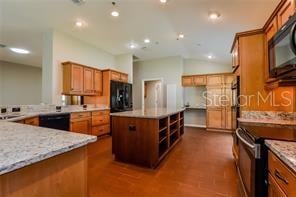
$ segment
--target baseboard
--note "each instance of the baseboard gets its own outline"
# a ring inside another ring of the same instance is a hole
[[[206,125],[202,125],[190,124],[184,124],[185,127],[189,127],[202,128],[206,128]]]
[[[231,133],[234,131],[230,130],[222,129],[216,129],[208,128],[205,130],[210,131],[218,132],[227,133]]]

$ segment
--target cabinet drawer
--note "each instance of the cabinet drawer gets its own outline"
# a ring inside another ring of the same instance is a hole
[[[77,113],[71,113],[71,119],[84,118],[91,117],[91,112],[81,112]]]
[[[268,153],[268,168],[270,173],[274,179],[285,193],[288,196],[296,196],[296,189],[295,191],[296,183],[296,177],[291,170],[282,163],[283,162],[279,160],[276,155],[274,155],[270,150]]]
[[[39,126],[39,117],[32,117],[34,118],[29,118],[24,120],[24,124],[35,126]]]
[[[102,125],[105,124],[109,124],[110,120],[110,119],[109,115],[104,115],[102,116],[92,116],[92,126]]]
[[[109,124],[105,124],[107,125],[97,126],[92,127],[92,135],[96,135],[97,136],[105,134],[108,134],[110,131],[110,126]]]
[[[109,115],[109,110],[105,110],[103,111],[96,111],[92,112],[92,116],[96,116]]]

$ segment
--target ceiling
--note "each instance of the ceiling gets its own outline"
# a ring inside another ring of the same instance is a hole
[[[117,19],[110,15],[112,7],[110,0],[87,0],[84,5],[77,6],[70,0],[0,0],[0,43],[12,47],[26,48],[33,53],[26,55],[13,54],[6,48],[0,48],[0,59],[35,66],[42,66],[42,37],[43,33],[52,29],[66,33],[115,55],[127,53],[131,53],[143,60],[171,56],[182,56],[186,58],[207,59],[207,55],[211,54],[215,57],[212,61],[230,64],[231,58],[229,53],[235,32],[261,28],[280,0],[168,0],[167,4],[163,5],[157,0],[124,0],[116,1],[120,15]],[[215,22],[208,20],[208,14],[212,9],[221,13],[221,18]],[[73,26],[77,19],[81,19],[87,23],[86,27],[80,29]],[[181,31],[186,37],[180,41],[175,38]],[[131,42],[138,44],[138,48],[134,49],[128,48]],[[151,44],[144,44],[143,40],[147,37],[151,40]]]

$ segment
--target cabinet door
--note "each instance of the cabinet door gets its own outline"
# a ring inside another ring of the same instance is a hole
[[[128,75],[123,73],[121,73],[120,76],[120,81],[127,83],[128,81]]]
[[[286,197],[285,193],[282,190],[270,174],[268,176],[268,197]]]
[[[102,92],[103,91],[102,88],[103,79],[102,78],[102,72],[99,70],[95,70],[94,73],[94,89],[95,93],[100,95]]]
[[[83,91],[83,67],[78,65],[73,64],[71,67],[71,92],[78,93],[82,93]]]
[[[194,85],[198,86],[201,85],[206,85],[206,77],[204,76],[193,76]]]
[[[233,124],[232,109],[228,107],[225,109],[225,119],[224,117],[225,121],[225,128],[231,130],[235,128],[233,128]]]
[[[212,85],[216,85],[214,86],[218,85],[222,85],[223,81],[222,75],[210,75],[208,76],[207,77],[207,85],[211,86]]]
[[[193,82],[194,84],[193,80],[193,76],[183,76],[182,79],[182,86],[193,86]]]
[[[268,41],[274,36],[278,29],[278,25],[277,16],[275,16],[275,17],[266,29],[265,31],[267,43],[268,45]]]
[[[207,108],[207,126],[208,128],[223,129],[225,128],[225,123],[224,114],[225,112],[223,108],[221,107],[210,107],[212,108]]]
[[[94,70],[90,68],[84,68],[84,93],[94,93]]]
[[[295,3],[294,1],[296,0],[287,0],[284,5],[283,5],[279,11],[277,16],[278,20],[278,27],[280,28],[288,21],[289,17],[293,15],[295,11]]]
[[[90,133],[91,125],[91,119],[89,118],[83,118],[81,119],[71,120],[70,131],[73,132],[81,133],[86,134],[90,134],[91,132]]]
[[[121,81],[120,80],[121,77],[119,72],[111,71],[111,80],[117,81]]]
[[[224,92],[224,90],[222,86],[217,86],[212,87],[208,86],[207,89],[206,99],[207,107],[219,107],[223,105],[224,97],[225,97]]]

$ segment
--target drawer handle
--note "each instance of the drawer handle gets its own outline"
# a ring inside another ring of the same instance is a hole
[[[288,185],[289,181],[288,183],[288,179],[287,181],[286,178],[282,176],[278,170],[277,171],[276,169],[274,174],[276,177],[277,178],[282,181],[286,184]]]
[[[136,126],[132,125],[129,125],[129,131],[136,131]]]

